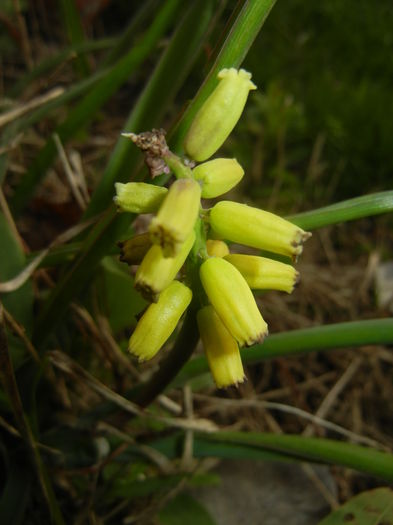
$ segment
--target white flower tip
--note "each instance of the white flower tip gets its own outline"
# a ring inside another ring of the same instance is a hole
[[[225,68],[221,70],[220,70],[217,76],[220,79],[232,77],[230,78],[239,78],[243,80],[250,81],[248,82],[249,88],[249,90],[253,90],[257,89],[257,87],[251,80],[252,74],[249,72],[243,69],[238,70],[235,68]]]

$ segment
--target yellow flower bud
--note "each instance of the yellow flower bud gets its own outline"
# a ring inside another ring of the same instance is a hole
[[[232,336],[224,325],[212,306],[210,305],[200,309],[197,315],[197,320],[200,334],[211,372],[218,388],[223,388],[235,384],[244,382],[244,373],[238,345],[236,341]]]
[[[138,214],[143,213],[154,213],[158,210],[168,191],[166,188],[145,183],[140,183],[131,182],[126,184],[120,183],[115,183],[116,196],[114,197],[114,201],[120,211],[134,213]]]
[[[244,174],[244,171],[240,164],[234,159],[218,158],[199,165],[193,169],[193,174],[194,178],[202,183],[202,198],[214,198],[227,192],[239,183]]]
[[[269,251],[281,254],[295,258],[302,253],[302,243],[308,239],[311,235],[292,223],[272,213],[248,206],[244,204],[228,201],[221,201],[214,206],[210,211],[209,217],[210,225],[214,232],[221,237],[234,242]]]
[[[140,264],[143,259],[150,248],[152,244],[148,233],[143,233],[135,236],[125,241],[119,242],[118,241],[118,245],[121,251],[120,257],[120,261],[125,262],[129,265],[135,265]]]
[[[228,247],[226,243],[220,240],[208,239],[206,242],[206,246],[208,255],[212,257],[224,257],[230,253]]]
[[[256,87],[251,81],[251,74],[242,69],[238,70],[234,68],[220,70],[218,74],[219,82],[217,86],[198,111],[193,121],[185,138],[184,144],[184,148],[187,154],[192,158],[198,161],[202,161],[207,159],[215,153],[223,143],[234,128],[242,113],[250,90],[256,89]]]
[[[240,346],[249,346],[257,342],[262,340],[267,333],[267,325],[263,319],[259,311],[251,291],[245,280],[237,269],[224,259],[216,257],[212,257],[203,262],[200,268],[200,278],[204,289],[210,301],[221,320],[232,335],[238,342]]]
[[[150,234],[153,243],[161,246],[165,257],[173,257],[180,249],[182,244],[190,234],[194,227],[199,211],[200,205],[201,189],[199,184],[194,179],[177,179],[171,186],[166,197],[161,206],[156,216],[152,221],[150,227]]]
[[[158,302],[150,305],[145,312],[139,321],[129,341],[129,351],[134,355],[138,357],[140,361],[151,359],[161,348],[173,332],[179,320],[191,301],[192,293],[190,289],[183,284],[177,281],[173,281],[160,295]]]
[[[173,257],[164,257],[160,246],[156,245],[151,246],[138,269],[135,280],[135,286],[142,294],[146,299],[155,301],[159,293],[166,288],[172,282],[183,265],[195,241],[195,234],[193,230],[190,235],[182,245],[178,253]]]
[[[291,293],[298,279],[299,274],[293,266],[267,258],[252,255],[234,254],[229,254],[224,259],[236,267],[245,279],[251,289],[268,289],[279,290]]]

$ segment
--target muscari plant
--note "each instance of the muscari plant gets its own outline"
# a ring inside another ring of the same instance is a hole
[[[184,141],[184,136],[193,121],[196,127],[198,108],[205,107],[205,119],[215,115],[204,102],[216,87],[217,75],[223,68],[240,67],[276,0],[240,0],[220,41],[206,63],[206,76],[196,96],[181,117],[178,126],[169,132],[171,151],[161,139],[161,133],[137,134],[160,124],[195,63],[195,58],[208,42],[216,3],[210,0],[188,2],[165,1],[158,12],[147,2],[143,10],[155,14],[153,23],[137,42],[135,26],[143,26],[138,16],[101,63],[97,72],[71,85],[61,96],[8,125],[0,141],[3,146],[50,113],[52,117],[56,108],[67,107],[57,119],[56,133],[64,145],[94,119],[102,105],[145,62],[174,20],[176,28],[157,65],[135,101],[123,129],[134,132],[152,175],[170,171],[178,179],[167,189],[152,184],[118,186],[118,199],[123,189],[137,201],[124,211],[157,214],[150,231],[122,243],[123,261],[139,265],[140,274],[150,267],[150,278],[141,279],[137,288],[152,301],[145,314],[155,330],[142,332],[146,344],[153,333],[157,339],[149,347],[157,352],[181,316],[176,309],[181,301],[184,307],[192,294],[183,325],[170,352],[148,379],[142,377],[130,392],[113,385],[98,390],[106,401],[96,409],[73,413],[76,424],[67,428],[67,439],[55,439],[56,449],[63,450],[65,440],[72,449],[68,457],[73,461],[65,466],[81,466],[80,450],[91,450],[101,418],[131,407],[128,399],[147,408],[170,384],[172,388],[188,383],[195,390],[203,384],[192,379],[203,379],[208,361],[202,355],[188,359],[196,343],[197,317],[208,356],[219,348],[222,358],[215,354],[213,372],[217,383],[222,386],[243,378],[238,352],[240,334],[233,328],[233,335],[225,325],[226,313],[231,320],[245,317],[235,314],[240,290],[231,276],[229,286],[220,285],[228,295],[213,292],[224,272],[210,267],[228,263],[225,268],[237,269],[252,289],[280,287],[289,293],[291,285],[285,282],[274,259],[264,259],[263,284],[258,283],[261,258],[227,251],[235,251],[226,241],[255,246],[256,217],[269,216],[253,210],[253,226],[246,236],[232,238],[234,219],[253,209],[231,202],[233,213],[225,202],[200,205],[194,224],[185,240],[165,236],[168,214],[158,212],[176,181],[200,181],[200,196],[207,199],[216,198],[243,176],[242,167],[226,158],[226,189],[215,173],[225,165],[223,159],[200,158],[190,138],[191,130]],[[63,349],[66,324],[71,318],[65,314],[72,301],[82,299],[87,284],[101,267],[100,260],[113,253],[113,241],[124,237],[129,227],[129,214],[116,214],[113,206],[107,208],[113,195],[113,182],[125,183],[131,177],[137,177],[139,154],[124,139],[119,140],[103,172],[83,218],[95,217],[93,227],[82,236],[83,242],[70,243],[64,252],[55,246],[50,249],[40,267],[61,266],[58,282],[41,304],[36,304],[34,324],[22,321],[28,337],[23,339],[38,363],[28,361],[37,379],[26,381],[26,375],[15,378],[21,364],[12,360],[13,340],[8,342],[0,306],[0,352],[2,358],[3,387],[12,404],[2,413],[7,420],[11,414],[31,454],[22,470],[20,441],[13,436],[7,456],[7,488],[0,497],[0,521],[8,522],[4,515],[12,516],[13,523],[22,523],[31,484],[39,487],[54,523],[63,524],[63,510],[68,514],[68,507],[52,488],[57,487],[55,462],[47,455],[45,429],[64,429],[55,411],[47,410],[48,398],[40,361],[56,339]],[[393,455],[375,449],[326,438],[239,431],[194,432],[193,457],[238,457],[331,463],[359,470],[392,482]],[[393,343],[392,319],[374,319],[318,326],[270,335],[264,342],[241,351],[242,361],[249,366],[272,358],[342,348]],[[136,482],[118,473],[110,480],[117,492],[111,492],[105,477],[105,464],[110,470],[117,462],[124,467],[130,464],[130,457],[139,457],[146,440],[131,445],[121,456],[116,455],[116,442],[110,438],[112,455],[98,464],[93,450],[87,460],[101,474],[96,479],[99,491],[91,498],[90,483],[78,478],[73,486],[73,502],[77,493],[81,513],[91,512],[84,502],[93,500],[99,516],[117,499],[133,493],[133,488],[165,487],[171,476],[160,476],[148,461],[145,463],[146,482]],[[301,229],[313,230],[346,221],[393,211],[393,191],[365,195],[298,214],[289,219]],[[52,136],[35,157],[10,200],[10,209],[16,217],[31,198],[37,184],[55,161],[56,151]],[[14,253],[14,270],[21,270],[31,257],[23,254],[4,221],[0,221],[2,242],[7,257],[0,257],[0,268]],[[165,444],[154,429],[147,438],[152,450],[157,449],[170,459],[177,459],[181,437],[174,427]],[[16,301],[8,303],[2,293],[8,311],[17,317],[17,308],[28,304],[32,316],[33,290],[17,289],[8,295]],[[207,149],[219,127],[207,123],[193,139],[206,139]],[[108,45],[108,42],[73,42],[72,52],[86,53],[91,46]],[[252,322],[262,326],[253,298],[247,293],[246,308],[253,313]],[[38,66],[19,85],[29,86],[44,70]],[[78,367],[72,381],[85,386],[89,376]],[[0,156],[0,182],[5,178],[8,154]],[[140,422],[132,420],[120,426],[132,435]],[[173,213],[181,209],[181,200],[173,189]],[[235,111],[235,102],[219,121],[220,126]],[[164,301],[169,318],[156,313]],[[89,365],[94,375],[105,372],[104,366],[98,370]],[[183,145],[187,158],[176,157]],[[61,52],[50,68],[63,61]],[[223,297],[233,309],[223,309]],[[37,477],[31,479],[29,468],[32,466]],[[262,227],[266,241],[270,228]],[[74,108],[66,106],[81,97]],[[295,272],[291,264],[285,265],[288,272]],[[8,497],[18,487],[18,497]],[[92,288],[102,281],[100,273]],[[36,400],[31,406],[22,400]],[[156,407],[144,413],[153,415]]]
[[[135,276],[135,288],[151,303],[141,317],[129,341],[129,351],[143,361],[153,358],[172,334],[194,295],[197,302],[197,323],[211,372],[218,387],[225,387],[243,382],[244,374],[239,348],[261,342],[269,332],[251,290],[270,289],[291,293],[299,277],[293,265],[257,255],[231,253],[227,241],[286,256],[295,261],[302,251],[304,242],[311,234],[277,215],[243,204],[227,200],[220,201],[206,209],[200,200],[219,197],[238,185],[245,172],[235,158],[211,158],[225,141],[241,116],[250,91],[256,89],[249,73],[242,69],[224,68],[218,74],[219,83],[196,114],[183,143],[186,155],[183,159],[171,152],[166,143],[163,129],[139,134],[124,133],[145,152],[145,159],[153,178],[162,172],[172,172],[175,179],[168,189],[143,182],[116,183],[116,195],[114,199],[120,211],[139,214],[154,213],[148,231],[121,243],[121,260],[131,265],[139,265]]]

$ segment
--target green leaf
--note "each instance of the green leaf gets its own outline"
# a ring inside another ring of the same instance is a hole
[[[306,230],[312,230],[331,225],[361,218],[385,213],[393,211],[393,191],[382,192],[366,195],[327,206],[322,208],[302,213],[287,217],[287,219]]]
[[[49,57],[44,59],[37,64],[32,70],[27,72],[15,81],[7,93],[10,98],[16,98],[33,82],[37,79],[41,79],[61,64],[73,59],[77,55],[84,53],[89,53],[93,51],[105,50],[114,46],[118,39],[114,38],[104,38],[100,39],[87,41],[71,46],[65,48]]]
[[[187,522],[187,525],[216,525],[216,523],[206,509],[201,504],[188,494],[180,494],[168,503],[158,515],[160,525],[183,525]]]
[[[215,457],[225,459],[244,459],[253,460],[289,462],[294,461],[294,460],[283,453],[248,446],[237,443],[220,443],[210,442],[206,440],[197,440],[194,444],[194,453],[195,457],[205,458],[206,457]]]
[[[194,442],[193,452],[194,456],[199,458],[212,457],[227,459],[247,459],[277,461],[294,461],[282,453],[248,446],[237,443],[225,443],[206,440],[200,435]],[[184,443],[184,434],[178,432],[166,437],[157,439],[149,443],[149,445],[171,459],[176,459],[182,454]],[[216,482],[214,479],[209,482]]]
[[[19,243],[16,239],[7,222],[3,214],[0,212],[0,282],[6,281],[16,276],[26,265],[25,255]],[[5,308],[25,329],[30,334],[32,327],[33,290],[31,281],[27,281],[23,286],[13,292],[0,294],[0,298]]]
[[[72,45],[76,45],[81,43],[85,40],[85,36],[80,16],[75,4],[75,0],[59,0],[60,8],[63,20],[68,36],[69,40]],[[74,62],[75,68],[81,76],[87,76],[90,68],[85,56],[78,56]]]
[[[393,454],[349,443],[329,439],[305,437],[296,435],[250,432],[223,431],[198,436],[196,441],[219,443],[246,446],[252,449],[276,452],[284,455],[290,459],[340,465],[367,473],[390,482],[393,482]]]
[[[99,287],[101,288],[104,302],[104,310],[106,311],[112,330],[115,333],[127,327],[130,328],[136,324],[136,316],[147,304],[136,291],[134,287],[134,281],[127,266],[110,257],[105,257],[101,264],[103,272],[98,274]]]
[[[128,51],[135,43],[136,38],[140,37],[139,32],[143,34],[144,30],[155,22],[149,19],[153,16],[155,19],[157,16],[157,11],[159,7],[159,0],[145,0],[140,6],[138,11],[134,15],[126,28],[109,51],[102,60],[100,67],[106,67],[116,61]]]
[[[393,344],[393,319],[375,319],[334,324],[290,331],[271,335],[261,344],[241,350],[242,360],[246,365],[262,362],[267,359],[278,357],[283,357],[325,350],[376,344]],[[193,359],[186,364],[173,382],[171,386],[176,387],[183,385],[186,381],[205,373],[209,370],[206,358],[202,356]]]
[[[358,470],[390,482],[393,482],[393,454],[354,444],[330,439],[307,437],[297,435],[265,433],[259,432],[222,431],[210,433],[195,433],[193,451],[195,457],[212,457],[280,461],[298,461],[339,465]],[[182,452],[182,433],[178,433],[148,443],[171,459],[177,458]]]
[[[382,487],[362,493],[356,496],[343,505],[338,509],[334,511],[327,517],[320,522],[319,525],[388,525],[393,523],[393,491],[387,487]]]

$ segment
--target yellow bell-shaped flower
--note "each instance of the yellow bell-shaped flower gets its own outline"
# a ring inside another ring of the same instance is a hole
[[[298,280],[299,274],[293,266],[267,258],[257,256],[240,254],[230,254],[224,257],[229,262],[236,267],[245,279],[250,288],[257,290],[267,289],[284,291],[288,293],[292,292],[294,287]]]
[[[210,211],[209,218],[210,225],[214,232],[222,238],[234,242],[284,255],[295,258],[302,253],[302,244],[312,235],[292,223],[274,214],[240,203],[229,201],[221,201],[214,206]]]
[[[178,322],[191,301],[192,297],[192,292],[188,287],[177,281],[173,281],[160,295],[157,303],[154,303],[149,306],[139,321],[129,341],[129,351],[143,361],[150,359],[157,353],[174,331]]]
[[[201,182],[202,188],[202,198],[214,198],[227,192],[238,184],[244,175],[244,171],[242,167],[237,161],[236,159],[218,158],[206,162],[195,167],[192,172],[195,179]]]
[[[223,388],[232,385],[236,385],[244,381],[244,372],[237,342],[224,325],[212,306],[210,305],[198,310],[197,319],[200,334],[211,372],[218,388]]]
[[[197,181],[190,179],[178,179],[171,185],[167,194],[157,214],[153,219],[150,225],[150,234],[153,243],[161,245],[164,257],[172,257],[180,251],[182,243],[187,239],[194,227],[199,211],[200,206],[201,188]]]
[[[200,268],[200,278],[204,289],[210,301],[221,320],[232,335],[238,342],[240,346],[249,346],[262,340],[267,334],[267,325],[260,313],[252,293],[247,283],[239,271],[232,265],[222,258],[216,257],[211,257],[203,262]]]
[[[155,301],[158,294],[168,286],[172,282],[183,265],[195,241],[195,234],[193,230],[190,235],[182,245],[178,253],[173,257],[164,257],[160,245],[153,245],[148,251],[138,269],[135,279],[135,287],[146,299]]]
[[[120,261],[125,262],[129,265],[139,265],[152,245],[149,233],[144,233],[142,234],[136,235],[129,239],[117,243],[118,247],[119,247],[121,252],[120,257]]]
[[[235,126],[239,119],[242,113],[250,90],[257,89],[251,80],[251,74],[242,69],[238,70],[234,68],[220,70],[218,74],[219,83],[198,111],[189,129],[184,141],[184,148],[187,154],[192,158],[200,162],[205,160],[212,156],[224,142]]]
[[[224,257],[230,253],[229,250],[228,245],[224,242],[220,240],[211,239],[207,239],[209,240],[206,240],[206,247],[208,255],[212,257],[214,256],[217,257]]]
[[[128,212],[139,214],[144,213],[155,213],[160,207],[168,191],[166,188],[145,183],[139,182],[131,182],[126,184],[120,183],[115,183],[116,196],[114,197],[114,201],[117,206],[119,211]]]

